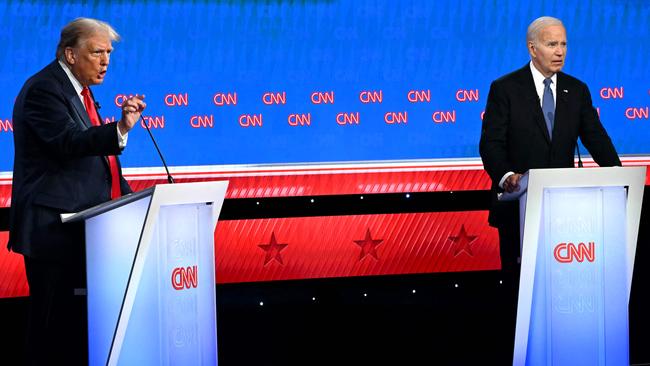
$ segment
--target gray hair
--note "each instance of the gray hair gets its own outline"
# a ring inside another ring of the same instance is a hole
[[[60,40],[56,50],[56,58],[60,60],[64,60],[64,52],[67,47],[78,47],[88,38],[94,34],[100,32],[105,32],[109,37],[111,41],[119,41],[120,37],[118,33],[108,23],[95,19],[79,17],[67,24],[61,31]]]
[[[540,32],[545,28],[549,26],[556,26],[558,25],[564,27],[562,21],[556,18],[548,16],[543,16],[536,19],[528,26],[526,38],[527,43],[530,42],[537,42],[539,37]]]

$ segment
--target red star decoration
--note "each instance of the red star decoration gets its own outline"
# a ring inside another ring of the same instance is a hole
[[[378,260],[377,251],[376,253],[376,248],[384,239],[372,239],[369,229],[368,229],[364,240],[354,240],[354,242],[362,248],[359,260],[360,261],[369,254],[377,260]]]
[[[263,244],[257,245],[266,252],[265,260],[263,265],[265,266],[275,259],[277,261],[281,264],[283,264],[282,256],[280,252],[287,247],[288,244],[278,244],[274,234],[272,231],[271,239],[269,244]]]
[[[463,251],[467,252],[470,256],[474,256],[470,246],[472,242],[476,240],[478,236],[474,235],[469,235],[468,236],[463,224],[458,235],[456,236],[449,236],[449,239],[456,243],[454,250],[454,256],[457,256]]]

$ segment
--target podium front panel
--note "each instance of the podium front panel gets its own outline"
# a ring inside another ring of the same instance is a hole
[[[152,197],[148,196],[132,203],[104,213],[86,220],[85,226],[86,242],[87,301],[88,307],[88,329],[89,365],[105,365],[112,345],[118,320],[122,307],[124,297],[147,211]]]
[[[526,365],[612,365],[627,364],[627,300],[625,282],[626,264],[626,223],[625,212],[626,192],[624,187],[590,187],[586,188],[545,188],[543,195],[542,216],[537,251]]]
[[[158,219],[153,231],[152,241],[145,259],[145,266],[138,287],[119,356],[118,365],[148,364],[163,365],[217,365],[217,355],[215,300],[213,225],[212,207],[203,203],[167,206],[161,206],[158,215]]]

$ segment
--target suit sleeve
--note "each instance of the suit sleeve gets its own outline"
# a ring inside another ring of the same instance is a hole
[[[479,150],[485,169],[491,178],[494,184],[497,184],[506,173],[512,170],[509,162],[507,140],[510,115],[510,102],[506,94],[498,82],[493,82],[490,88],[484,116],[482,126],[481,136],[479,146]]]
[[[583,90],[581,104],[580,119],[581,117],[579,134],[582,142],[598,165],[601,166],[621,166],[621,162],[613,144],[602,124],[600,120],[597,112],[593,106],[591,96],[588,87],[583,84]]]
[[[117,160],[118,160],[120,175],[120,187],[122,195],[125,195],[133,192],[133,191],[129,184],[123,176],[122,173],[122,168],[121,163],[118,158]]]
[[[24,120],[30,131],[43,145],[48,153],[63,159],[87,156],[117,155],[121,153],[117,139],[116,124],[107,124],[102,126],[87,128],[83,126],[71,116],[71,108],[70,104],[56,83],[44,80],[36,83],[27,92],[24,103]]]

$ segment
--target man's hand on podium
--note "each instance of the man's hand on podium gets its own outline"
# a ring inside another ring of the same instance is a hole
[[[522,174],[515,173],[511,175],[504,181],[503,187],[504,191],[510,193],[518,191],[520,190],[519,182],[522,176]]]

